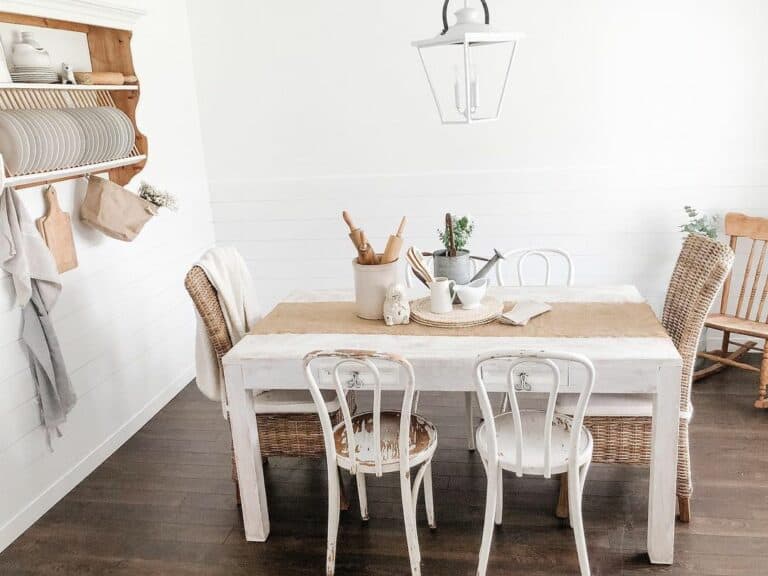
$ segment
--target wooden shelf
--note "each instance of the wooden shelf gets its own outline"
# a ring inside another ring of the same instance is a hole
[[[5,177],[2,182],[2,186],[12,186],[18,188],[36,186],[74,178],[89,174],[94,174],[108,171],[145,162],[147,157],[141,154],[105,162],[97,163],[44,172],[27,174],[23,175]]]
[[[13,89],[57,90],[84,91],[100,90],[103,91],[138,91],[138,85],[84,85],[33,83],[0,83],[0,89],[4,90]]]
[[[6,182],[10,185],[16,180],[16,186],[29,186],[34,184],[19,184],[20,181],[43,183],[65,178],[67,173],[72,179],[87,173],[108,170],[110,179],[117,184],[125,185],[142,170],[146,162],[149,147],[147,139],[136,124],[136,108],[141,94],[140,85],[77,85],[13,83],[0,85],[0,109],[25,109],[94,106],[112,106],[121,110],[128,116],[134,126],[136,137],[134,150],[130,157],[110,163],[61,170],[47,179],[40,174],[8,176]],[[132,34],[129,30],[63,20],[47,17],[0,11],[0,22],[76,32],[86,35],[93,72],[119,72],[126,76],[136,76],[130,47]]]

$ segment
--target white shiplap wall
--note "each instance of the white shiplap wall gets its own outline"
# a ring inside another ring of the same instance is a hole
[[[406,241],[427,250],[437,247],[436,231],[446,210],[473,213],[479,222],[471,247],[476,252],[536,245],[561,246],[574,254],[578,283],[635,283],[656,306],[660,304],[681,238],[677,230],[686,203],[717,214],[733,209],[768,216],[768,77],[765,73],[768,27],[765,3],[757,0],[611,2],[606,0],[490,3],[494,23],[527,33],[512,70],[510,92],[500,122],[468,127],[441,127],[411,41],[439,31],[440,2],[367,3],[344,0],[330,3],[283,3],[248,3],[224,0],[214,4],[189,4],[217,242],[235,243],[251,265],[265,306],[297,287],[351,287],[351,248],[339,213],[348,208],[380,249],[404,213],[410,218]],[[237,78],[237,90],[223,90],[217,79]]]
[[[193,377],[194,316],[183,286],[184,274],[193,260],[214,241],[198,117],[185,1],[153,3],[147,15],[139,21],[133,38],[134,64],[143,84],[137,124],[150,140],[150,157],[147,167],[130,186],[135,190],[142,178],[179,195],[182,210],[177,214],[164,213],[150,222],[134,243],[121,243],[83,226],[76,217],[85,182],[56,184],[62,205],[72,216],[80,267],[63,275],[64,290],[53,315],[65,358],[79,400],[62,429],[63,437],[53,441],[55,452],[48,452],[40,421],[33,383],[19,339],[21,324],[9,276],[0,273],[0,490],[0,550],[111,453]],[[39,188],[18,191],[34,219],[42,215],[43,203]]]

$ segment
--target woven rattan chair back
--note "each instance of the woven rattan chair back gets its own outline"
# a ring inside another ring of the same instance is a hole
[[[732,266],[734,259],[733,250],[725,244],[700,235],[689,235],[684,242],[669,284],[662,317],[662,323],[678,350],[683,360],[681,382],[681,410],[685,412],[689,411],[691,382],[698,344],[707,314]]]
[[[198,313],[202,319],[212,346],[219,360],[232,348],[232,343],[218,298],[217,292],[200,266],[193,266],[185,277],[185,287],[193,302]]]

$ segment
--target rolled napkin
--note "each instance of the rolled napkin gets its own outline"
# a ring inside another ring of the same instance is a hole
[[[501,323],[517,326],[523,326],[527,324],[530,319],[550,311],[552,307],[546,303],[533,301],[521,301],[516,303],[512,310],[503,314],[500,319]]]

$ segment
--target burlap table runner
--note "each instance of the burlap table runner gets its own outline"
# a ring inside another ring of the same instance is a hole
[[[430,327],[414,323],[389,327],[384,322],[360,319],[355,314],[355,304],[351,302],[305,302],[299,303],[281,303],[253,328],[251,334],[257,335],[280,334],[381,334],[413,336],[529,337],[667,337],[666,332],[647,303],[551,303],[552,310],[529,321],[528,325],[520,327],[506,325],[499,322],[467,328],[442,328]],[[515,303],[506,302],[505,311],[510,310]]]

